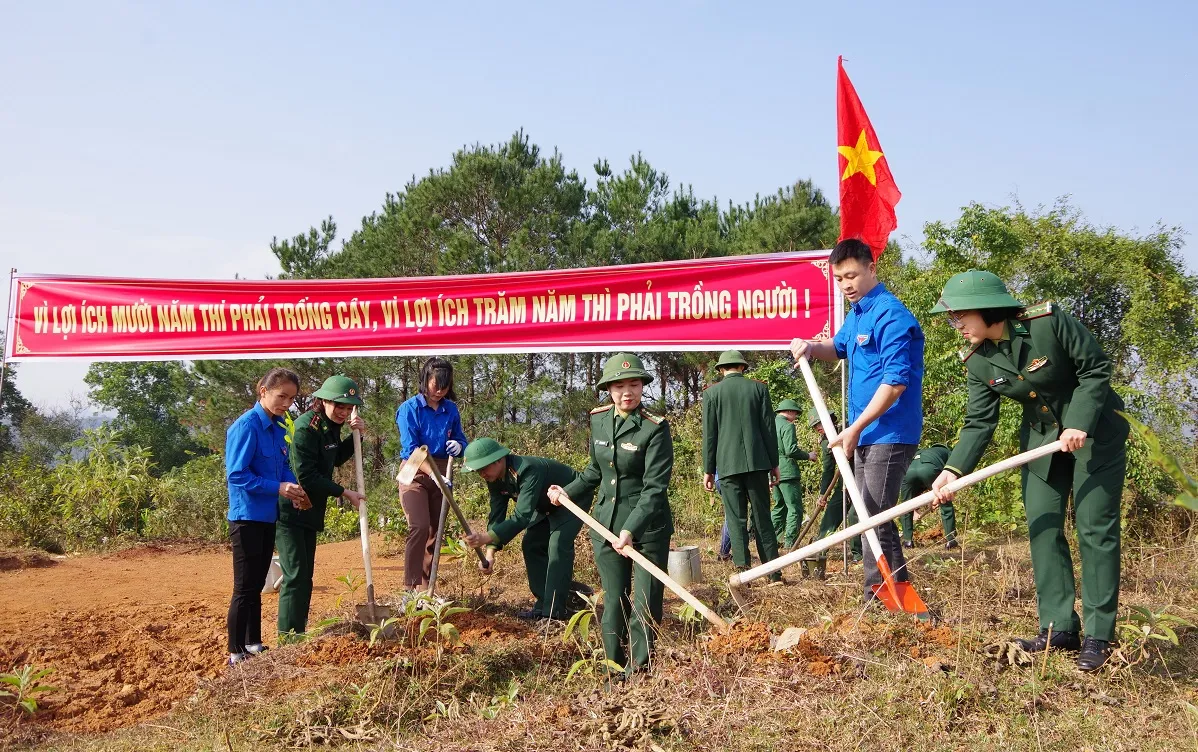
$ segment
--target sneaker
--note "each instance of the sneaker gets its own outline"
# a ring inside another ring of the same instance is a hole
[[[236,653],[230,654],[227,664],[228,667],[232,667],[246,661],[251,657],[249,653],[241,652],[243,653]]]
[[[902,540],[902,547],[909,549],[914,548],[913,540]]]
[[[1051,638],[1051,645],[1048,636],[1048,630],[1044,629],[1035,637],[1030,639],[1016,638],[1013,642],[1028,653],[1041,653],[1048,647],[1053,650],[1077,651],[1080,646],[1078,632],[1053,632]]]
[[[246,646],[246,651],[249,655],[254,656],[267,652],[270,648],[260,643]]]
[[[1082,645],[1077,663],[1077,668],[1082,671],[1095,671],[1102,667],[1111,655],[1111,642],[1087,636]]]

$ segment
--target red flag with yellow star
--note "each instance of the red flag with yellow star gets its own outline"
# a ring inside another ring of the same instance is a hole
[[[838,145],[840,176],[840,208],[841,228],[840,239],[859,238],[870,246],[876,259],[883,253],[890,233],[898,226],[894,209],[901,197],[873,127],[857,94],[843,67],[843,58],[838,58],[837,103]]]

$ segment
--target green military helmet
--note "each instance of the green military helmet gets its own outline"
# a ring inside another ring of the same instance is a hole
[[[484,437],[476,439],[468,444],[464,454],[464,461],[463,466],[466,471],[475,472],[509,455],[511,451],[494,439]]]
[[[622,352],[612,356],[605,362],[601,376],[596,386],[600,391],[606,389],[611,383],[627,379],[638,378],[645,384],[651,383],[653,379],[652,375],[644,369],[641,359],[632,353]]]
[[[999,277],[991,272],[980,270],[972,270],[954,275],[945,286],[936,304],[929,313],[957,312],[982,309],[1023,307],[1022,303],[1010,295],[1005,285]]]
[[[776,413],[784,411],[790,411],[801,412],[801,408],[795,400],[788,398],[781,401],[774,411]]]
[[[742,365],[747,368],[748,364],[741,354],[738,350],[728,350],[722,353],[714,368],[718,368],[738,365]]]
[[[362,406],[363,404],[358,386],[355,381],[344,375],[334,375],[325,380],[319,390],[312,396],[337,403]]]
[[[806,415],[809,428],[814,429],[821,424],[821,420],[818,411],[815,407],[807,409]],[[835,412],[831,412],[830,415],[833,424],[836,424],[838,420],[838,416]]]

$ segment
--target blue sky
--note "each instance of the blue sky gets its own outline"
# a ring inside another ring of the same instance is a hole
[[[0,17],[0,264],[27,272],[173,277],[260,277],[278,269],[267,247],[272,236],[291,236],[333,214],[344,236],[412,176],[445,164],[465,144],[501,142],[521,127],[546,151],[558,147],[568,164],[593,183],[592,163],[602,156],[620,168],[635,151],[701,196],[743,202],[804,177],[836,196],[834,96],[836,55],[843,54],[902,192],[897,240],[917,248],[925,221],[953,218],[968,201],[1035,206],[1068,194],[1094,223],[1147,232],[1157,221],[1198,230],[1198,206],[1191,178],[1197,118],[1195,6],[1181,3],[934,4],[680,3],[460,3],[8,3]],[[63,405],[71,392],[82,394],[85,364],[31,363],[21,366],[17,385],[35,402]],[[1192,238],[1184,252],[1191,272],[1198,273],[1198,242]]]

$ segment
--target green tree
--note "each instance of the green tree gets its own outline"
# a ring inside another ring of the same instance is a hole
[[[15,384],[17,364],[8,362],[3,370],[0,386],[0,456],[16,448],[16,429],[33,409],[32,405],[21,393]],[[0,329],[0,353],[6,352],[6,333]]]
[[[194,384],[191,374],[181,363],[167,362],[93,363],[84,380],[91,388],[89,398],[98,405],[117,412],[112,426],[118,431],[121,443],[126,446],[142,446],[150,451],[159,470],[163,472],[186,462],[194,455],[205,451],[180,419],[183,406],[189,402]]]

